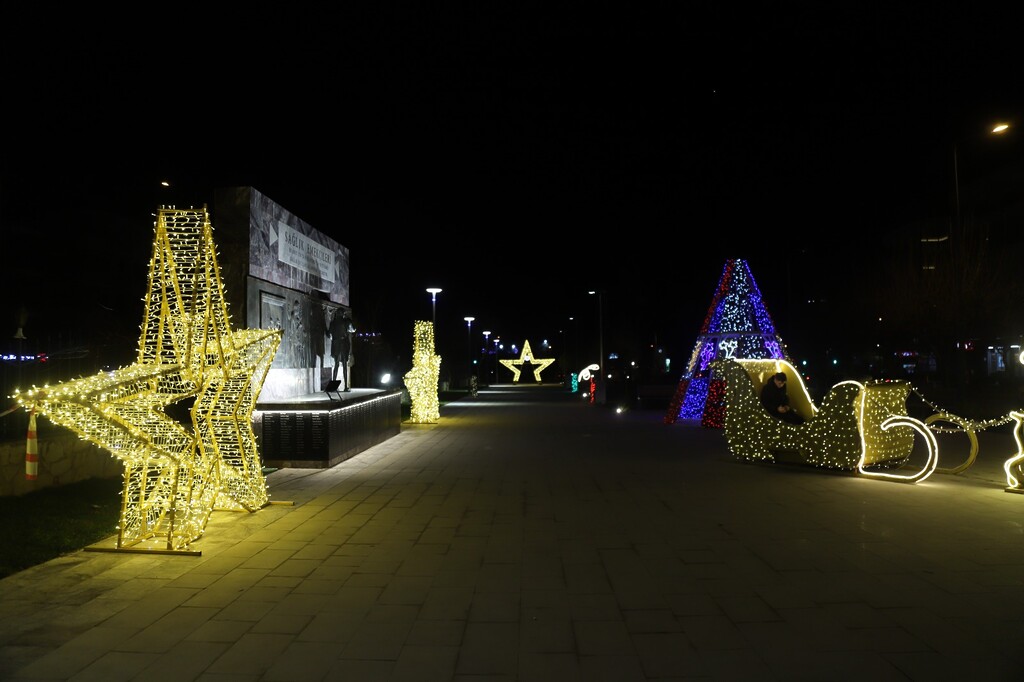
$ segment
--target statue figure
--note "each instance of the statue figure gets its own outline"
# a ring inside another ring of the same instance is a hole
[[[334,360],[333,379],[340,380],[344,388],[339,390],[347,392],[351,390],[350,379],[350,368],[352,360],[352,334],[356,331],[348,313],[337,310],[330,324],[329,333],[332,340],[331,347],[331,355]]]

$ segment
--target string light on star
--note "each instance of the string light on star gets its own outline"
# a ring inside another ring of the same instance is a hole
[[[281,330],[232,330],[217,263],[212,226],[206,210],[160,208],[157,213],[144,316],[135,364],[118,369],[14,395],[19,404],[74,432],[125,463],[122,505],[115,550],[186,552],[202,536],[213,509],[256,511],[269,502],[252,421],[252,411],[281,340]],[[179,403],[187,409],[188,417],[172,417],[166,410]]]

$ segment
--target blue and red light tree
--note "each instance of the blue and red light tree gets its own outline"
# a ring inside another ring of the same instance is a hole
[[[684,374],[679,383],[664,419],[667,425],[681,419],[700,420],[703,426],[721,428],[724,417],[724,380],[713,377],[710,364],[719,358],[760,359],[789,359],[784,345],[776,330],[748,264],[742,259],[732,259],[727,261]]]

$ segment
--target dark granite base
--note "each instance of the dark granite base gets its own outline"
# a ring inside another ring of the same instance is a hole
[[[400,433],[401,429],[401,390],[353,389],[349,392],[312,394],[285,401],[258,403],[254,415],[254,427],[264,466],[276,468],[329,468]]]

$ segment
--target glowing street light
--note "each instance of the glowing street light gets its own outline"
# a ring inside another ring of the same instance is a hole
[[[436,333],[436,295],[442,292],[442,288],[431,287],[426,289],[427,292],[431,294],[432,306],[432,322],[435,328],[435,335]]]
[[[485,340],[484,345],[485,355],[484,360],[482,364],[482,368],[485,376],[485,381],[490,381],[489,372],[487,357],[488,341],[491,331],[487,330],[482,331]]]
[[[471,389],[472,367],[472,352],[471,329],[472,323],[476,318],[472,316],[467,316],[463,318],[467,323],[467,353],[468,363],[467,388]]]
[[[605,381],[607,374],[604,367],[605,362],[603,346],[603,291],[597,290],[592,290],[587,293],[591,295],[598,295],[599,307],[599,360],[601,372],[605,375],[601,377],[602,380],[596,385],[596,399],[599,404],[605,404],[606,400]]]
[[[957,143],[954,141],[953,148],[954,172],[955,196],[955,207],[957,220],[959,220],[960,214],[960,199],[959,184],[958,161]],[[996,135],[1003,135],[1009,130],[1010,126],[1006,123],[997,123],[989,130],[989,134]]]

